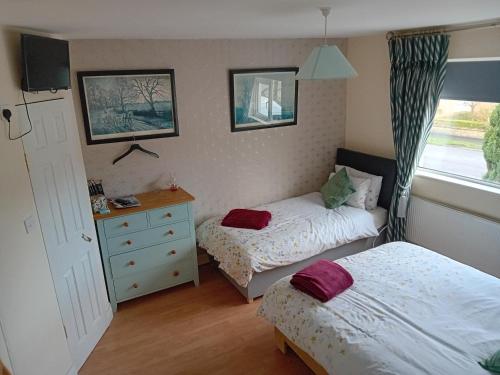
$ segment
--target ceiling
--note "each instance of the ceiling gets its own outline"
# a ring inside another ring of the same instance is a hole
[[[328,29],[329,36],[342,37],[384,32],[391,30],[429,26],[473,22],[500,17],[500,0],[308,0],[77,0],[0,0],[0,25],[28,28],[42,32],[54,33],[69,38],[284,38],[320,37],[323,31],[322,17],[317,8],[321,6],[333,6]]]

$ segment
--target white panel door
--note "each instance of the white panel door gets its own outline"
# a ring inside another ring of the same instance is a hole
[[[73,107],[71,99],[59,99],[50,101],[28,104],[29,114],[32,122],[33,130],[23,140],[36,206],[63,322],[65,327],[68,343],[75,367],[79,370],[109,325],[112,318],[112,313],[108,299],[87,187],[86,177]],[[29,126],[24,106],[18,106],[17,111],[19,120],[23,122],[23,128],[27,129]]]

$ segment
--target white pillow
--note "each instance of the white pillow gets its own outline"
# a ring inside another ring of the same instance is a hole
[[[347,205],[358,208],[367,209],[365,204],[366,200],[371,184],[371,180],[368,178],[361,178],[348,176],[354,186],[355,192],[349,196],[349,198],[346,202]],[[332,172],[329,177],[329,179],[333,177],[336,173]]]
[[[371,210],[375,209],[377,206],[377,204],[380,193],[383,177],[374,175],[361,171],[357,170],[353,168],[340,165],[335,165],[335,171],[338,172],[341,168],[346,168],[347,173],[350,178],[354,177],[359,178],[369,178],[371,182],[369,190],[366,198],[365,205],[366,209]]]

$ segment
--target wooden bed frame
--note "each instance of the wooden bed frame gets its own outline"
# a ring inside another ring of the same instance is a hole
[[[275,343],[278,349],[284,354],[286,354],[288,348],[292,349],[313,372],[317,375],[328,375],[328,372],[313,358],[309,354],[304,351],[292,341],[285,336],[277,327],[274,327],[274,331]]]
[[[9,370],[5,367],[1,361],[0,362],[0,375],[11,375]]]

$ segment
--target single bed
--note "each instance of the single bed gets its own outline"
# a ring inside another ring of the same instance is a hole
[[[259,231],[224,227],[220,225],[223,216],[211,218],[200,225],[197,229],[197,238],[199,246],[204,249],[214,258],[223,274],[250,303],[255,297],[263,295],[268,286],[283,277],[291,274],[320,258],[336,259],[371,248],[376,241],[383,242],[383,235],[378,235],[384,230],[395,181],[396,169],[394,160],[369,155],[341,148],[337,152],[336,163],[379,176],[383,177],[377,208],[371,211],[345,206],[333,210],[325,209],[320,193],[316,192],[257,207],[256,209],[271,211],[273,218],[269,226]]]
[[[290,283],[290,277],[283,278],[269,288],[264,295],[258,314],[274,324],[277,347],[284,352],[287,347],[292,348],[316,374],[413,374],[490,374],[478,365],[478,361],[487,358],[500,349],[500,280],[492,276],[421,247],[403,242],[394,242],[336,261],[351,273],[354,279],[353,286],[325,304],[295,289]]]

